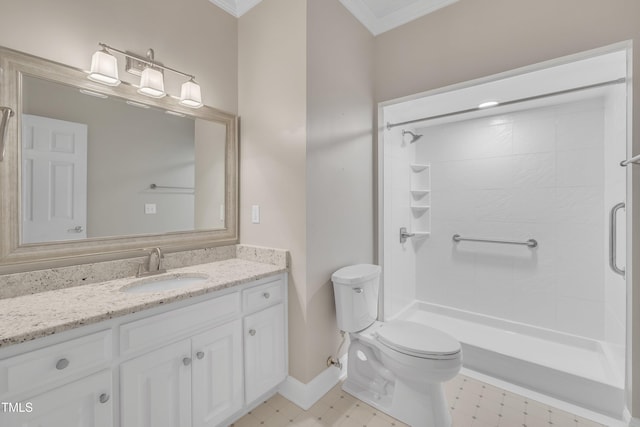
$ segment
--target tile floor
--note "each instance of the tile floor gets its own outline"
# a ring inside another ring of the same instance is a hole
[[[458,375],[455,379],[445,384],[446,395],[451,408],[453,427],[604,427],[603,425],[504,390],[463,375]],[[343,392],[338,384],[306,412],[278,394],[269,399],[232,425],[232,427],[373,427],[408,426]]]

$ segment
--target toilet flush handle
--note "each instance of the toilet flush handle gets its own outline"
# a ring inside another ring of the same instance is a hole
[[[357,287],[353,289],[355,293],[359,294],[363,292],[363,288]]]

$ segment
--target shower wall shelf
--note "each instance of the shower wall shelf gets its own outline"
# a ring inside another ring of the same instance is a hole
[[[410,185],[410,191],[412,198],[410,206],[411,214],[411,232],[414,233],[416,238],[426,238],[430,233],[431,229],[431,215],[430,211],[431,207],[430,201],[431,191],[430,168],[430,164],[412,163],[410,165],[411,174]]]
[[[422,212],[427,210],[430,209],[430,206],[426,205],[411,205],[411,209],[415,212],[418,213],[422,213]]]

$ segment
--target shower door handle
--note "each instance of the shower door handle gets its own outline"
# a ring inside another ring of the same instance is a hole
[[[615,273],[625,277],[625,272],[624,268],[619,268],[617,265],[617,214],[618,210],[625,208],[625,202],[621,202],[612,207],[610,214],[609,244],[609,263],[611,270]]]

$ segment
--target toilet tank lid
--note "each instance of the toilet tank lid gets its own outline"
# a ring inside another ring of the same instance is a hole
[[[348,285],[360,283],[364,281],[372,279],[379,275],[381,271],[381,267],[377,265],[367,264],[358,264],[345,267],[342,268],[333,273],[331,277],[333,282],[339,284]]]

